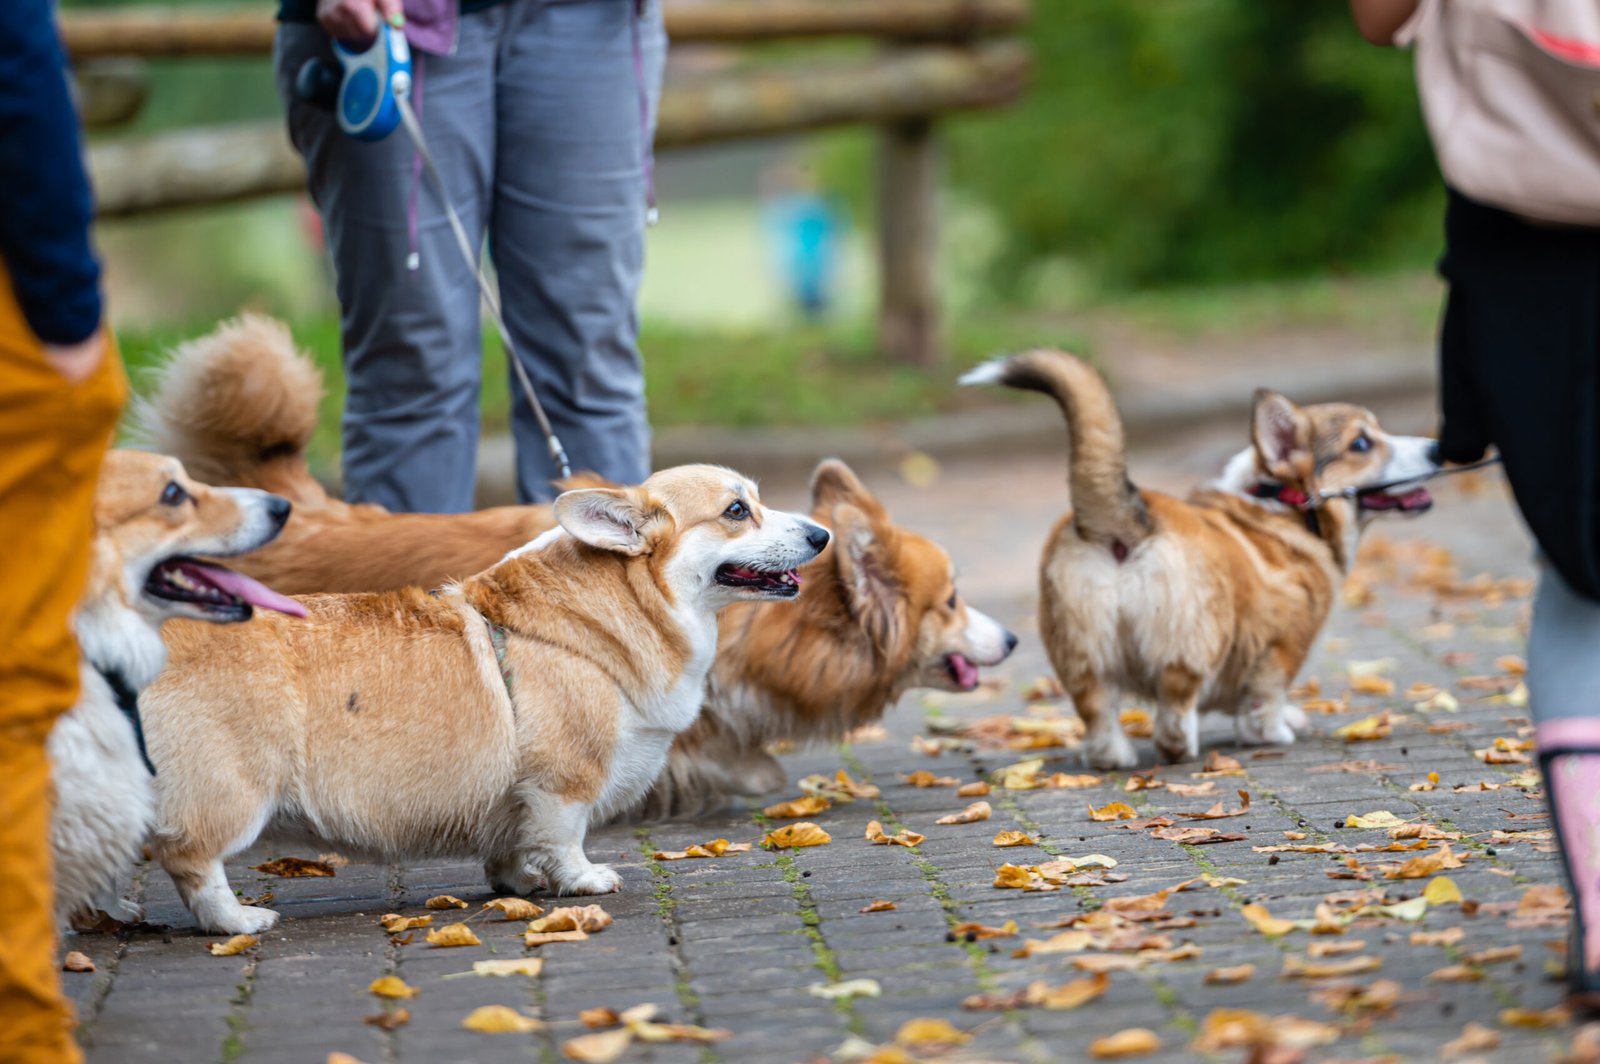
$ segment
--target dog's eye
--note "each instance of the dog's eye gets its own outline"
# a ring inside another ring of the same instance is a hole
[[[734,521],[742,521],[750,516],[750,512],[747,506],[741,500],[734,500],[727,508],[724,512],[723,516]]]
[[[946,604],[947,609],[953,610],[957,608],[958,593],[953,590]]]
[[[165,487],[160,497],[160,503],[165,506],[173,507],[181,505],[190,499],[189,495],[177,482],[169,482]]]
[[[1357,436],[1350,444],[1349,451],[1356,453],[1368,453],[1371,449],[1372,443],[1369,437],[1364,434]]]

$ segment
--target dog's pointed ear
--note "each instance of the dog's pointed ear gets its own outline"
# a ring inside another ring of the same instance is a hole
[[[835,507],[846,504],[855,506],[872,518],[881,519],[888,517],[882,505],[847,464],[838,459],[831,458],[823,461],[815,469],[811,482],[813,501],[812,517],[828,522]]]
[[[896,577],[887,552],[889,548],[868,514],[854,505],[844,503],[833,508],[836,564],[846,598],[854,615],[877,645],[886,647],[894,645],[900,621],[900,596]]]
[[[1252,441],[1262,467],[1272,476],[1285,481],[1303,480],[1312,472],[1313,451],[1311,422],[1304,412],[1286,397],[1274,391],[1262,388],[1255,392],[1252,413]]]
[[[656,509],[649,504],[648,496],[640,488],[589,488],[568,491],[558,496],[553,505],[554,516],[563,529],[579,540],[593,547],[632,556],[648,553],[651,544],[646,530],[656,517]]]

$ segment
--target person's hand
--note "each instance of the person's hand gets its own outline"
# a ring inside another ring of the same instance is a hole
[[[76,344],[68,345],[44,345],[45,358],[53,369],[73,384],[78,384],[90,377],[99,366],[105,354],[105,342],[102,330],[97,330],[90,337]]]
[[[324,30],[335,39],[350,42],[369,41],[376,35],[379,17],[395,26],[403,24],[402,0],[317,0],[317,20]]]

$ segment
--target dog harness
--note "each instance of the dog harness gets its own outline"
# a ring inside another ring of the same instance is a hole
[[[488,628],[490,641],[495,654],[497,664],[514,714],[515,714],[515,699],[513,689],[513,671],[508,661],[507,640],[507,628],[484,616],[485,623]]]
[[[148,753],[138,705],[138,693],[119,670],[108,670],[95,666],[96,671],[109,687],[114,695],[118,709],[127,720],[133,732],[140,757],[152,777],[157,774]]]

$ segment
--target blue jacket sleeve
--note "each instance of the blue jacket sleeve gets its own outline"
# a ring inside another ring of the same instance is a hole
[[[87,339],[98,327],[101,319],[100,270],[89,240],[94,207],[84,166],[78,120],[70,94],[64,53],[55,24],[51,0],[4,0],[4,14],[0,14],[0,251],[26,321],[41,341],[66,345]]]

